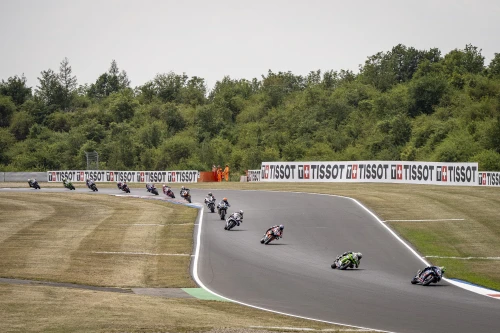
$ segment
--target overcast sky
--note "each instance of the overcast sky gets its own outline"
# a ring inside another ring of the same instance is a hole
[[[50,68],[57,71],[62,58],[67,57],[79,84],[92,83],[109,68],[112,59],[116,60],[119,68],[126,70],[134,88],[152,79],[158,73],[176,72],[204,78],[209,89],[226,75],[236,79],[260,78],[269,71],[290,71],[298,75],[304,75],[313,70],[333,70],[350,69],[357,73],[367,57],[381,51],[387,51],[399,43],[419,49],[439,48],[445,54],[454,48],[463,49],[468,42],[480,48],[488,65],[495,53],[500,53],[500,0],[422,0],[418,1],[394,0],[375,1],[331,0],[284,1],[262,0],[241,1],[233,0],[168,1],[164,0],[114,0],[0,0],[0,80],[24,73],[30,86],[37,87],[39,72]]]

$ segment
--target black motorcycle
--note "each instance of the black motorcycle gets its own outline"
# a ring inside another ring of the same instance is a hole
[[[87,180],[86,183],[89,189],[90,189],[95,192],[98,191],[97,187],[95,183],[90,181],[91,180]]]
[[[41,188],[36,180],[29,180],[28,183],[31,189],[32,188],[37,189],[41,189]]]
[[[416,275],[415,276],[411,281],[412,284],[422,284],[423,286],[427,286],[431,283],[435,283],[439,282],[442,278],[443,274],[442,270],[438,267],[433,267],[426,269],[422,270],[418,270]]]
[[[155,195],[159,195],[158,191],[157,190],[154,185],[153,183],[149,188],[146,184],[147,191]]]
[[[130,193],[130,189],[126,183],[122,184],[121,183],[120,189],[125,192],[128,193]]]

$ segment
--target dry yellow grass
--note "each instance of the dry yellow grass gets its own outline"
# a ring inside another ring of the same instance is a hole
[[[271,326],[302,327],[318,329],[332,329],[341,327],[273,314],[227,302],[205,301],[194,299],[169,299],[136,295],[38,286],[5,285],[0,283],[0,332],[144,332],[169,332],[206,331],[215,327],[230,327]]]
[[[189,265],[192,248],[193,224],[197,213],[196,209],[180,206],[175,208],[163,202],[106,196],[93,197],[85,194],[9,193],[0,193],[0,232],[0,276],[6,277],[67,282],[92,285],[123,287],[190,287],[194,286],[189,273]],[[186,256],[168,256],[168,254],[186,254]]]

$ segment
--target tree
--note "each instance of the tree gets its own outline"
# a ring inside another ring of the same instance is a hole
[[[129,88],[130,82],[125,71],[124,70],[120,73],[119,69],[115,60],[112,60],[111,65],[108,71],[99,76],[95,83],[90,85],[88,92],[89,97],[97,98],[101,98],[106,97],[113,93],[120,91],[120,90]]]
[[[489,71],[489,75],[492,77],[500,77],[500,53],[495,53],[494,57],[491,61],[488,67]]]
[[[6,83],[3,79],[0,85],[0,94],[6,96],[10,96],[13,102],[17,105],[21,105],[32,96],[32,89],[26,85],[26,79],[23,74],[21,77],[16,76],[8,78]]]
[[[15,111],[15,106],[10,97],[6,96],[1,96],[0,94],[0,127],[6,127],[10,125],[10,120]]]
[[[64,108],[64,88],[61,84],[58,75],[51,69],[41,72],[41,77],[38,78],[40,84],[37,88],[36,94],[42,101],[47,107],[53,111],[58,108]]]
[[[477,74],[483,71],[484,67],[484,57],[481,53],[482,50],[470,44],[467,44],[464,50],[455,49],[448,53],[444,58],[443,63],[445,70],[448,75],[452,75],[453,73],[462,74],[470,73],[473,74]]]
[[[63,108],[66,112],[68,110],[71,100],[72,93],[76,90],[77,84],[77,80],[76,76],[72,76],[72,69],[67,58],[64,58],[60,64],[59,80],[62,87],[63,99]]]

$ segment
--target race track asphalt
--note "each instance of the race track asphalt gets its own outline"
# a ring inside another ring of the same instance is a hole
[[[219,219],[217,214],[204,209],[198,270],[200,280],[211,290],[230,299],[273,310],[326,321],[396,332],[500,332],[500,304],[498,300],[479,295],[444,282],[427,287],[409,284],[417,269],[424,267],[423,263],[368,212],[351,199],[326,195],[228,190],[224,191],[213,191],[217,199],[226,196],[231,204],[230,211],[244,209],[244,223],[232,231],[224,231],[224,222]],[[346,251],[363,252],[360,269],[343,271],[333,270],[330,266],[335,256]],[[262,245],[259,241],[268,227],[281,223],[285,225],[284,238],[267,245]],[[192,193],[195,198],[204,194]]]
[[[212,192],[219,201],[224,195],[232,205],[228,212],[244,209],[244,223],[231,231],[223,230],[224,222],[219,219],[217,213],[211,213],[204,208],[198,264],[198,276],[202,283],[213,292],[233,300],[276,311],[331,322],[394,332],[500,332],[500,301],[473,293],[444,282],[426,287],[410,284],[410,280],[423,263],[368,212],[351,199],[324,195],[293,193],[225,190]],[[343,271],[333,270],[330,266],[335,256],[345,251],[358,251],[363,253],[360,269]],[[285,224],[284,237],[266,246],[259,242],[266,229],[275,224]],[[191,190],[193,202],[202,202],[207,191]],[[123,194],[119,190],[102,188],[97,194]],[[145,191],[132,189],[131,195],[150,195]],[[42,189],[43,193],[69,191],[64,189]],[[93,193],[85,189],[78,188],[76,192]]]

